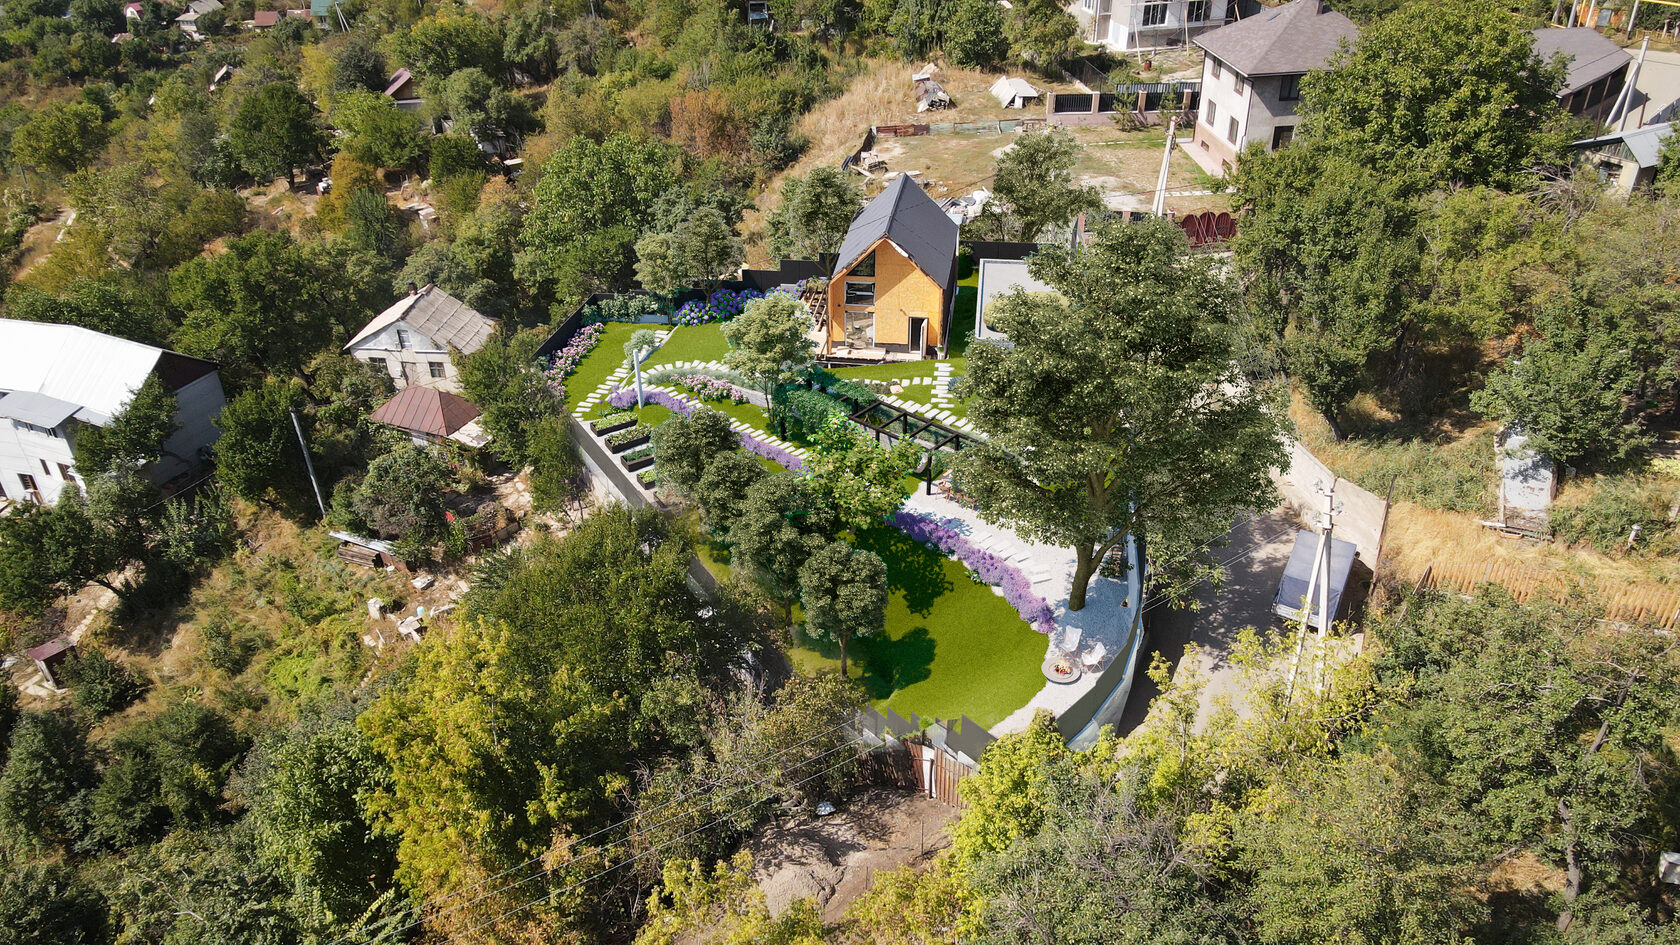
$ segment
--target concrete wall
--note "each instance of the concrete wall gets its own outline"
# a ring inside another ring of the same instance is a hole
[[[1080,6],[1091,14],[1093,25],[1091,40],[1117,50],[1130,50],[1182,46],[1187,38],[1224,24],[1227,13],[1227,0],[1210,0],[1206,19],[1193,23],[1186,23],[1189,0],[1167,0],[1165,21],[1160,24],[1147,27],[1143,26],[1144,0],[1089,0]]]
[[[1205,56],[1202,77],[1201,102],[1189,151],[1203,167],[1211,172],[1218,172],[1224,163],[1234,164],[1240,147],[1242,126],[1246,124],[1250,108],[1250,85],[1244,78],[1240,92],[1236,84],[1240,76],[1228,67],[1223,67],[1218,78],[1213,75],[1215,60],[1212,56]],[[1239,119],[1239,144],[1233,144],[1228,137],[1229,120],[1233,115]]]
[[[189,465],[196,467],[199,463],[199,452],[217,441],[220,431],[214,424],[226,403],[225,395],[217,373],[213,372],[191,382],[174,393],[177,403],[175,422],[179,429],[165,444],[164,450],[166,454],[177,457]]]
[[[943,346],[944,314],[946,309],[944,292],[936,281],[920,269],[888,239],[877,241],[873,249],[875,260],[875,302],[870,308],[874,315],[873,345],[879,347],[895,346],[901,349],[909,344],[910,318],[926,318],[925,347]],[[845,282],[862,281],[867,277],[849,277],[849,269],[835,276],[828,289],[829,337],[832,343],[845,343]]]
[[[72,467],[72,481],[76,481],[71,441],[65,437],[65,431],[59,427],[59,436],[55,437],[33,431],[12,420],[0,419],[0,485],[6,496],[14,500],[28,500],[32,498],[25,490],[19,477],[24,474],[32,477],[44,502],[55,503],[66,482],[58,467],[60,463]],[[43,469],[42,460],[48,465]]]
[[[411,383],[453,392],[459,392],[458,374],[446,348],[400,320],[359,343],[349,352],[359,360],[376,362],[383,357],[387,363],[387,372],[399,390]],[[432,378],[430,366],[433,362],[443,364],[444,377]],[[409,348],[402,347],[397,332],[399,328],[409,335]]]
[[[33,478],[44,502],[55,504],[68,481],[86,490],[75,461],[74,420],[57,428],[57,437],[33,431],[14,421],[0,419],[0,486],[7,497],[15,500],[28,498],[19,476],[28,475]],[[188,384],[174,393],[177,403],[175,419],[178,430],[164,445],[165,459],[150,471],[158,484],[184,471],[199,467],[199,451],[215,442],[220,432],[214,422],[225,404],[225,396],[217,374],[212,372]],[[60,464],[70,467],[70,477],[66,479]]]
[[[1257,141],[1270,151],[1275,131],[1280,127],[1294,127],[1299,121],[1297,114],[1298,100],[1286,101],[1280,98],[1284,76],[1262,76],[1252,80],[1253,87],[1249,99],[1248,117],[1244,120],[1240,148]]]
[[[1336,502],[1343,510],[1335,517],[1335,537],[1352,542],[1357,546],[1359,559],[1369,568],[1376,570],[1388,504],[1384,499],[1348,480],[1337,477],[1328,467],[1301,444],[1293,443],[1289,468],[1275,474],[1274,479],[1285,500],[1307,521],[1312,522],[1326,508],[1326,499],[1316,491],[1316,483],[1328,488],[1333,484]]]

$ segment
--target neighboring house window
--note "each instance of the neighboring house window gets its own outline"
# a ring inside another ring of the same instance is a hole
[[[40,459],[39,461],[45,478],[51,478],[51,469],[46,460]]]
[[[1209,0],[1190,0],[1186,9],[1186,23],[1202,23],[1207,20],[1209,11]]]
[[[1272,142],[1272,149],[1277,150],[1287,145],[1292,139],[1294,126],[1279,126],[1274,130],[1274,134]]]
[[[1233,144],[1237,143],[1239,136],[1239,125],[1238,120],[1234,117],[1230,117],[1228,127],[1228,139]]]
[[[443,362],[427,362],[431,378],[441,378],[445,377],[445,366]]]
[[[396,334],[399,348],[403,349],[407,349],[411,348],[411,339],[408,330],[398,328]]]
[[[1167,14],[1167,4],[1163,2],[1156,2],[1143,5],[1142,20],[1142,26],[1147,27],[1160,26],[1166,22]]]
[[[378,367],[382,372],[388,376],[390,375],[390,368],[389,359],[381,357],[376,358],[371,357],[366,360],[368,364]]]
[[[1211,99],[1207,101],[1207,106],[1205,119],[1205,123],[1211,128],[1215,127],[1217,116],[1217,104]]]
[[[1245,79],[1241,74],[1233,73],[1233,88],[1237,95],[1242,95],[1245,93]]]
[[[67,464],[59,463],[58,468],[61,478],[68,482],[72,480],[73,476],[71,468]]]
[[[18,425],[29,431],[42,435],[55,438],[61,438],[57,428],[47,428],[21,421],[16,421]]]
[[[20,483],[24,492],[31,495],[39,502],[40,498],[38,487],[34,477],[27,474],[19,474]]]
[[[1280,78],[1279,101],[1297,101],[1300,97],[1300,75],[1285,75]]]
[[[871,282],[862,282],[848,280],[845,284],[845,306],[866,306],[873,305],[875,301],[875,284]]]
[[[1211,77],[1216,80],[1222,77],[1223,67],[1221,61],[1215,58],[1210,58],[1211,70]]]
[[[873,277],[876,275],[875,258],[875,254],[872,252],[857,262],[850,271],[848,275]]]

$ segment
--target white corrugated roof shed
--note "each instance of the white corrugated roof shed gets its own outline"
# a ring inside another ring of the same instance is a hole
[[[1022,107],[1026,102],[1040,98],[1040,92],[1024,79],[1017,77],[1000,77],[990,90],[1003,107]]]
[[[32,322],[13,319],[0,319],[0,391],[31,391],[80,406],[77,417],[97,425],[118,414],[157,365],[162,349],[75,326]]]

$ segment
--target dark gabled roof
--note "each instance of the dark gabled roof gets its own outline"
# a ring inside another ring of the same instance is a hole
[[[442,438],[450,436],[480,415],[480,410],[471,402],[453,393],[414,385],[410,385],[372,413],[371,420],[411,432]]]
[[[386,96],[395,97],[396,93],[412,81],[412,74],[405,68],[401,68],[391,75],[388,85],[384,92]]]
[[[1625,50],[1593,29],[1585,27],[1561,28],[1542,27],[1533,31],[1535,53],[1541,60],[1549,63],[1554,57],[1561,54],[1570,57],[1563,89],[1560,94],[1574,92],[1628,65],[1633,59]]]
[[[1268,8],[1236,22],[1202,34],[1193,41],[1208,53],[1244,76],[1301,74],[1324,67],[1338,51],[1344,38],[1351,42],[1358,34],[1357,26],[1345,16],[1326,7],[1318,0],[1295,0],[1283,6]]]
[[[907,255],[915,265],[932,278],[944,289],[949,290],[954,276],[954,263],[958,247],[958,225],[907,175],[900,175],[855,216],[839,250],[835,274],[839,274],[856,262],[881,238],[889,239]]]

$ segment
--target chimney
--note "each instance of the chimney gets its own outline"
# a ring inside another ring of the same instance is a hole
[[[412,296],[418,293],[418,287],[412,280],[408,282],[408,294]]]

